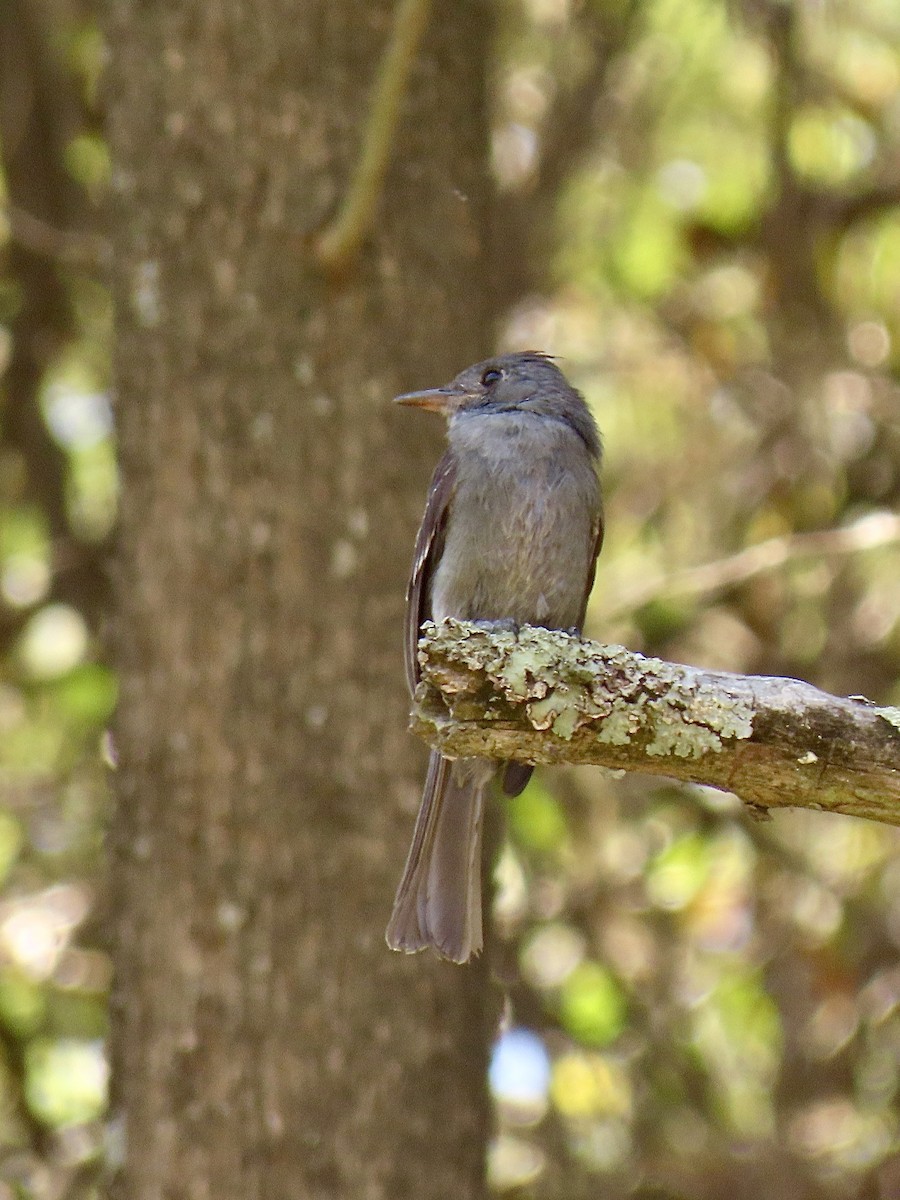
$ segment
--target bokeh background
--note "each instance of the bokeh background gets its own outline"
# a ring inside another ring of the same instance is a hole
[[[796,675],[834,692],[900,705],[900,10],[894,0],[502,0],[491,57],[497,294],[506,311],[499,345],[549,350],[591,401],[605,435],[608,530],[586,632],[665,658],[739,672]],[[498,1193],[573,1200],[597,1196],[900,1197],[897,1102],[900,1079],[900,840],[892,828],[798,810],[755,821],[727,794],[577,769],[545,774],[508,807],[510,837],[498,864],[496,977],[505,1012],[490,1071],[498,1118],[489,1171]],[[0,1090],[0,1199],[99,1196],[118,1132],[106,1126],[109,961],[103,946],[103,835],[115,749],[107,731],[117,687],[103,650],[117,491],[110,372],[112,321],[103,220],[111,173],[102,131],[103,46],[94,5],[83,0],[5,0],[0,12]]]

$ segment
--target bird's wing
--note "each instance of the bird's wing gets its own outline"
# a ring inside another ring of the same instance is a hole
[[[408,686],[412,695],[419,680],[417,648],[422,622],[428,618],[429,589],[430,579],[443,547],[446,523],[455,484],[456,466],[454,457],[448,449],[437,465],[429,489],[427,505],[417,537],[412,569],[406,595],[405,663]]]
[[[585,590],[578,625],[580,631],[583,627],[589,598],[595,579],[597,562],[604,538],[604,523],[602,510],[597,517],[594,539],[594,545],[591,559],[589,565],[586,579]]]

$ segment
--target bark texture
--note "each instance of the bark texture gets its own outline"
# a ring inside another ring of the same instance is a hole
[[[406,731],[401,641],[404,584],[420,510],[442,430],[391,408],[393,393],[444,379],[491,349],[491,321],[480,299],[487,183],[482,51],[489,35],[487,5],[463,1],[431,21],[410,82],[375,231],[349,276],[326,280],[314,266],[309,241],[335,209],[357,156],[373,80],[391,28],[393,0],[264,0],[249,6],[218,0],[109,0],[110,135],[114,160],[118,407],[123,471],[116,655],[121,673],[118,803],[111,836],[112,924],[117,981],[114,1009],[114,1104],[124,1126],[126,1151],[115,1194],[129,1200],[273,1200],[480,1196],[487,1120],[485,1069],[489,1029],[485,966],[463,969],[389,953],[383,937],[424,774],[424,756]]]
[[[834,697],[798,680],[708,672],[635,654],[619,646],[603,646],[554,631],[524,627],[516,633],[495,633],[477,625],[449,620],[438,626],[425,624],[426,641],[419,647],[422,676],[414,718],[414,730],[449,757],[484,757],[549,763],[572,762],[657,774],[729,790],[757,809],[794,806],[846,813],[900,825],[900,709],[881,709],[860,700]]]

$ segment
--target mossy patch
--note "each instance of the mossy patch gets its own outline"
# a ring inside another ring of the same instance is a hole
[[[445,694],[466,690],[462,682],[465,670],[480,676],[513,707],[523,706],[534,729],[551,731],[562,740],[570,740],[583,726],[594,725],[598,741],[622,746],[640,738],[648,755],[693,758],[721,750],[724,740],[751,737],[755,710],[749,699],[723,691],[722,683],[704,684],[693,670],[635,654],[619,646],[603,646],[576,638],[564,632],[525,626],[515,632],[498,632],[476,624],[447,620],[440,626],[423,626],[422,665]],[[447,687],[447,676],[454,677],[454,683]],[[461,717],[454,704],[454,717]]]

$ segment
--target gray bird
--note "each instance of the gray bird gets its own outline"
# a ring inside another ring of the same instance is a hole
[[[405,650],[406,673],[411,694],[419,679],[417,647],[422,621],[448,618],[581,630],[604,533],[598,472],[602,448],[596,424],[584,400],[546,355],[529,352],[501,355],[469,367],[446,386],[398,396],[395,402],[443,414],[448,420],[448,448],[435,471],[417,541],[407,595]],[[386,935],[389,947],[411,953],[431,946],[446,959],[463,963],[482,948],[481,875],[483,807],[486,787],[500,764],[484,759],[448,760],[433,750],[411,846]],[[524,788],[533,768],[521,763],[503,764],[503,791],[514,796]]]

